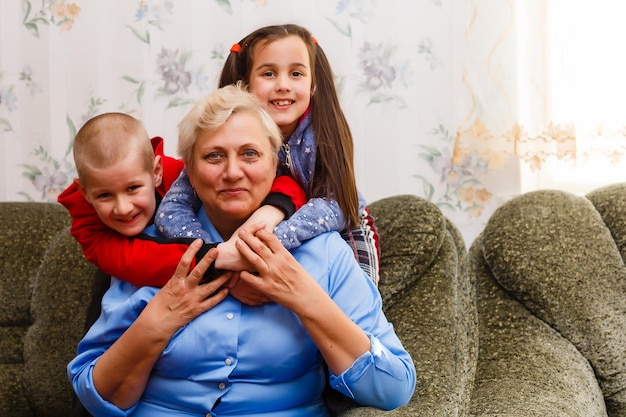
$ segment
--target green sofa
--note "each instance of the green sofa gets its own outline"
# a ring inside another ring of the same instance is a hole
[[[414,359],[418,377],[416,392],[408,406],[389,412],[357,406],[338,396],[328,397],[330,407],[342,416],[366,416],[577,417],[626,417],[626,184],[615,184],[581,196],[550,190],[532,192],[514,198],[497,209],[467,253],[457,230],[434,205],[414,195],[395,196],[374,202],[370,207],[380,231],[382,249],[380,289],[388,316]],[[0,416],[72,416],[73,395],[64,368],[73,355],[84,328],[86,309],[92,296],[94,268],[83,259],[78,245],[68,234],[69,219],[64,209],[57,204],[1,202],[0,213],[6,225],[0,232]]]
[[[471,278],[476,284],[479,325],[479,350],[470,411],[471,416],[531,417],[576,416],[582,417],[626,416],[626,268],[624,264],[626,253],[626,184],[614,184],[581,196],[559,191],[546,190],[531,192],[514,198],[497,209],[481,234],[472,244],[469,251]]]
[[[375,202],[370,207],[379,227],[382,249],[380,289],[388,316],[414,360],[418,377],[416,393],[409,405],[388,413],[354,405],[336,398],[329,398],[329,404],[342,416],[463,416],[469,413],[478,348],[476,307],[474,287],[467,272],[467,251],[457,230],[434,205],[418,197],[406,195],[392,197]],[[83,334],[86,310],[92,296],[94,267],[85,261],[78,245],[69,234],[69,216],[60,205],[49,203],[0,202],[0,215],[5,225],[0,232],[0,415],[15,417],[67,417],[72,415],[73,394],[64,369],[74,355],[77,344]]]

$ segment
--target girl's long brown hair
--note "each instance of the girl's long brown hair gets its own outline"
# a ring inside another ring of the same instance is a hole
[[[312,84],[315,92],[311,98],[311,119],[317,147],[317,153],[314,177],[308,192],[310,197],[335,198],[346,219],[346,227],[355,228],[359,222],[359,204],[354,171],[354,149],[352,135],[340,104],[331,67],[324,52],[308,30],[296,24],[288,24],[261,27],[239,41],[240,51],[229,53],[220,77],[219,88],[241,80],[248,84],[252,64],[254,48],[259,42],[266,44],[291,35],[300,37],[308,49],[312,74]]]

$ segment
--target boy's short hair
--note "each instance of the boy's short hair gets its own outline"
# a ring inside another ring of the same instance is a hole
[[[178,143],[178,153],[188,167],[192,165],[193,147],[200,131],[215,131],[225,124],[234,113],[241,112],[248,112],[256,116],[261,123],[269,140],[274,160],[278,160],[278,152],[282,142],[282,136],[279,128],[263,107],[257,98],[246,90],[246,86],[239,81],[236,85],[230,85],[220,88],[198,101],[178,125],[179,134]]]
[[[145,169],[151,171],[154,163],[154,152],[148,135],[142,123],[133,117],[125,113],[111,112],[96,116],[87,121],[76,134],[73,145],[73,155],[78,177],[85,187],[85,182],[88,177],[90,168],[105,168],[113,165],[129,156],[139,155],[144,162]]]

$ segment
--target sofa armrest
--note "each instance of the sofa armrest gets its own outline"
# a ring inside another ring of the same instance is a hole
[[[392,416],[407,417],[424,416],[467,415],[475,369],[475,358],[477,350],[476,313],[474,285],[468,279],[466,250],[457,228],[448,221],[434,204],[416,196],[405,195],[390,197],[370,204],[370,210],[375,219],[380,235],[382,249],[380,290],[383,297],[387,317],[392,322],[399,337],[412,356],[417,371],[417,384],[415,393],[408,405],[389,412],[364,407],[349,409],[340,415],[344,417]]]
[[[483,257],[495,281],[531,313],[565,338],[589,361],[604,397],[608,415],[621,415],[626,409],[626,331],[626,269],[611,232],[590,200],[567,192],[552,190],[540,190],[521,195],[504,204],[492,215],[479,240]],[[545,360],[546,372],[562,372],[561,363],[553,364]],[[567,408],[566,402],[575,402],[574,393],[568,393],[558,405]],[[598,398],[589,397],[588,401],[601,402]]]
[[[477,294],[479,325],[479,353],[470,414],[475,417],[508,416],[542,417],[573,416],[607,416],[601,391],[589,362],[571,343],[551,327],[534,315],[497,283],[483,256],[482,240],[479,235],[470,248],[470,270],[477,282]]]
[[[66,365],[75,354],[78,341],[82,335],[86,307],[89,303],[92,281],[93,267],[83,258],[81,250],[69,233],[69,217],[65,209],[57,203],[1,202],[0,207],[0,216],[8,227],[0,228],[0,336],[0,411],[0,415],[52,417],[70,415],[73,399],[73,393],[66,374]]]
[[[623,260],[626,262],[626,183],[617,183],[604,187],[600,188],[588,193],[586,197],[590,200],[602,218],[604,223],[611,233],[614,241],[621,254]]]

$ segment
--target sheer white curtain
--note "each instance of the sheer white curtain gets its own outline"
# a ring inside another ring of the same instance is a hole
[[[457,159],[473,153],[488,163],[488,174],[484,180],[501,199],[538,188],[557,188],[579,193],[613,182],[626,180],[626,170],[624,164],[626,121],[625,105],[626,95],[626,61],[621,51],[626,33],[622,20],[626,6],[614,1],[520,0],[516,1],[475,1],[471,3],[466,35],[466,69],[464,78],[469,100],[469,113],[459,130],[456,143]],[[508,179],[519,172],[519,183],[516,188]],[[503,170],[510,175],[502,177]]]
[[[552,161],[537,177],[538,185],[544,187],[557,187],[580,193],[605,184],[626,179],[626,169],[624,156],[626,149],[626,56],[621,52],[626,45],[625,4],[608,0],[590,2],[554,0],[548,10],[549,29],[547,43],[552,46],[549,62],[551,85],[551,110],[553,120],[563,125],[568,125],[575,132],[576,144],[575,151],[567,161]]]
[[[463,37],[463,53],[462,88],[458,89],[461,114],[456,132],[452,157],[453,166],[465,168],[471,160],[476,168],[472,173],[473,187],[482,190],[483,203],[477,216],[467,218],[469,233],[478,233],[489,216],[499,204],[520,193],[545,188],[559,189],[581,194],[610,183],[626,181],[626,117],[624,102],[626,95],[625,60],[621,50],[626,38],[626,27],[622,21],[626,7],[620,3],[608,0],[591,1],[577,0],[472,0],[467,2],[467,11]]]

